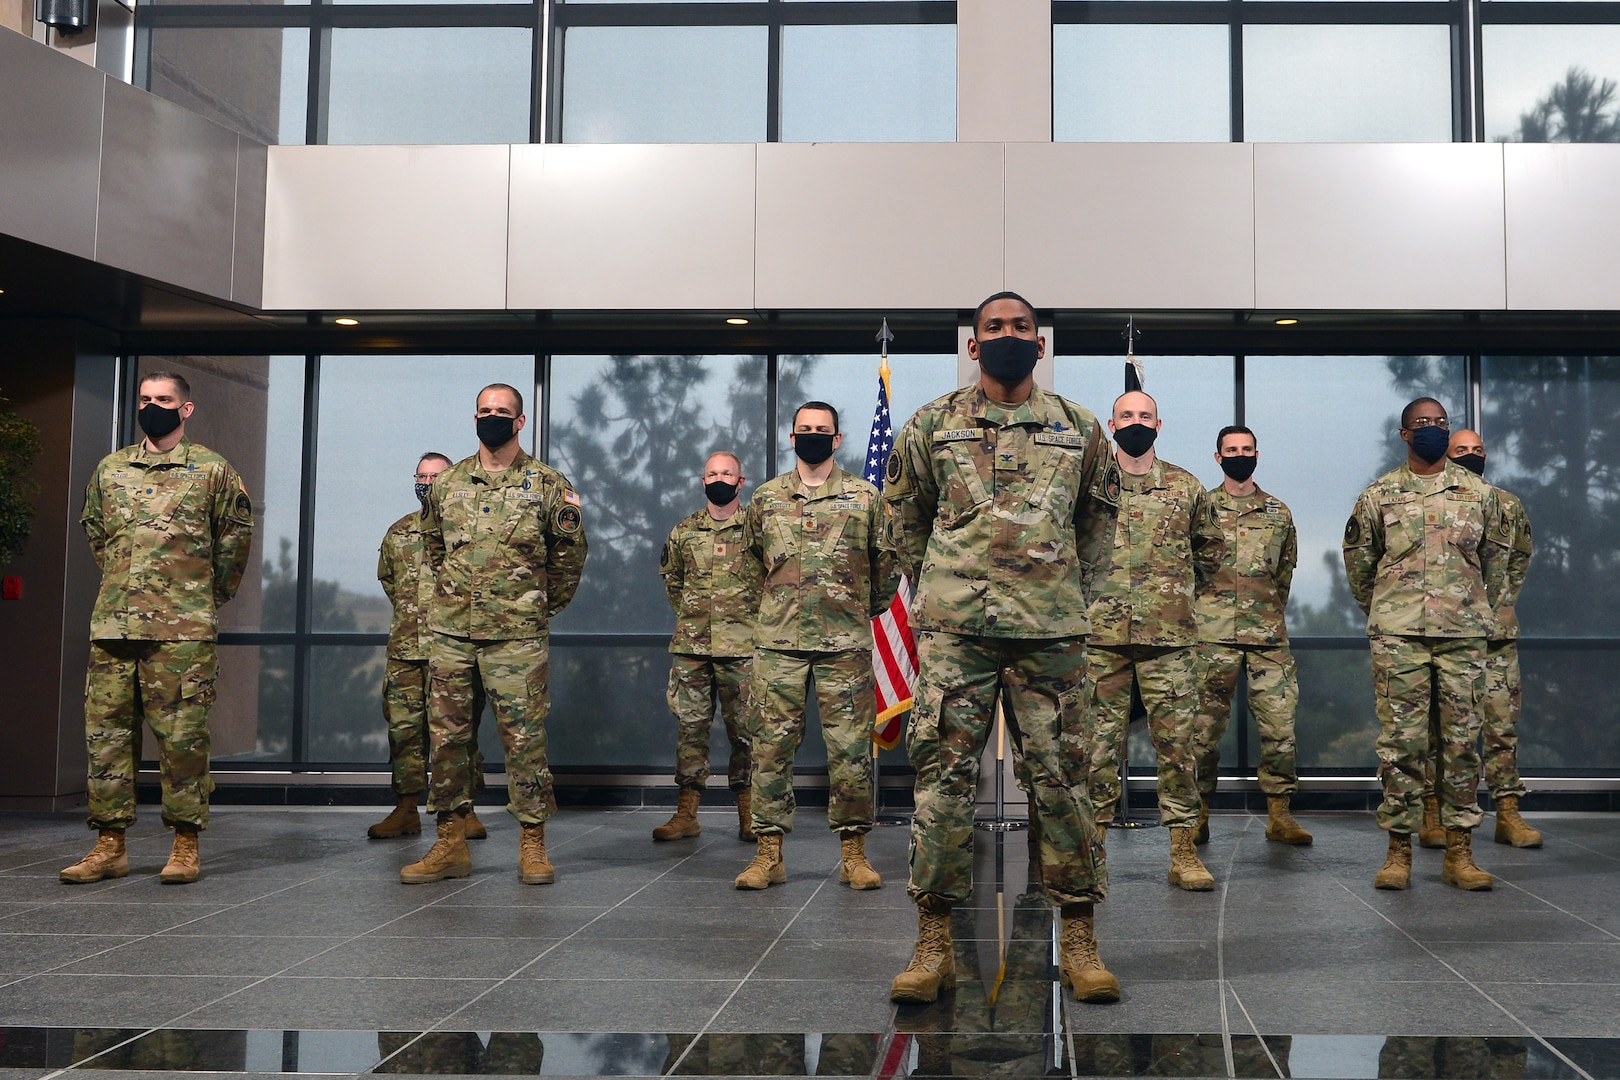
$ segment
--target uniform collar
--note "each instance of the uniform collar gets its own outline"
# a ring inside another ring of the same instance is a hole
[[[982,385],[976,384],[971,389],[977,413],[1001,427],[1029,425],[1056,431],[1070,430],[1065,422],[1067,418],[1057,406],[1052,395],[1038,387],[1032,389],[1030,397],[1024,402],[1017,405],[1010,405],[992,400],[984,392]]]
[[[788,474],[793,482],[792,494],[796,497],[801,497],[808,501],[829,497],[842,491],[847,473],[835,463],[832,471],[823,483],[813,488],[806,487],[802,478],[797,472],[796,468]]]
[[[506,469],[495,472],[487,471],[482,464],[482,460],[475,453],[471,477],[474,481],[498,487],[508,482],[514,477],[522,477],[528,472],[535,459],[525,451],[520,449],[518,454]]]
[[[157,454],[147,450],[144,438],[134,445],[134,460],[146,466],[190,464],[192,443],[184,435],[181,440],[165,454]]]

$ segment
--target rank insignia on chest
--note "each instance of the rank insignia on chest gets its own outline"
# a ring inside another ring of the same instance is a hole
[[[716,542],[714,546],[714,555],[717,557],[723,557],[727,555],[729,550],[729,545],[724,542]]]

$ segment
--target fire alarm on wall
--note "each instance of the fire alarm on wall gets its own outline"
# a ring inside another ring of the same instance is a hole
[[[0,582],[0,598],[7,600],[21,600],[22,594],[23,580],[21,576],[5,576]]]

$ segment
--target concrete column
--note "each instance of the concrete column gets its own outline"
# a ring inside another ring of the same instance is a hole
[[[1052,138],[1052,37],[1050,0],[958,0],[958,142],[1050,142]]]
[[[15,410],[36,425],[42,449],[32,470],[39,487],[31,532],[22,555],[0,569],[1,574],[22,578],[21,600],[0,600],[0,686],[5,687],[6,747],[0,758],[0,809],[52,809],[84,803],[85,786],[83,699],[89,620],[100,577],[78,525],[83,489],[96,462],[113,448],[114,343],[95,329],[70,320],[8,323],[0,360],[0,387]]]

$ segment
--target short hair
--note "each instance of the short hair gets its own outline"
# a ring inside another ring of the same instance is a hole
[[[838,412],[832,405],[822,401],[812,400],[804,403],[797,408],[793,415],[794,427],[796,424],[798,415],[804,411],[809,410],[825,411],[831,414],[833,419],[834,433],[841,431]]]
[[[739,475],[742,471],[742,464],[739,456],[734,452],[728,449],[722,448],[713,450],[705,456],[704,461],[705,468],[709,461],[718,456],[722,456],[730,458],[735,464]]]
[[[512,394],[516,400],[516,410],[518,415],[524,415],[524,400],[522,392],[515,387],[509,384],[496,382],[488,385],[481,390],[475,399],[475,407],[477,398],[481,398],[483,394],[491,390],[503,390]]]
[[[1402,411],[1400,421],[1401,430],[1409,429],[1413,411],[1419,406],[1426,404],[1432,404],[1438,407],[1444,412],[1446,407],[1437,399],[1432,397],[1419,397],[1408,403]]]
[[[1157,414],[1157,402],[1155,398],[1144,390],[1127,390],[1115,398],[1110,411],[1110,419],[1113,411],[1117,410],[1118,402],[1131,393],[1139,393],[1147,396],[1152,403],[1155,414]]]
[[[452,464],[451,458],[441,453],[435,452],[427,452],[420,455],[417,463],[418,468],[423,461],[441,461],[447,466]]]
[[[142,386],[151,381],[166,380],[174,384],[183,399],[187,401],[191,400],[191,388],[189,382],[182,376],[176,373],[167,371],[154,371],[141,377],[137,387]]]
[[[1021,295],[1012,291],[1002,291],[989,296],[978,305],[975,311],[973,319],[973,332],[976,338],[985,308],[996,301],[1006,299],[1014,300],[1026,307],[1038,329],[1039,325],[1039,317],[1033,305]]]
[[[1241,434],[1248,435],[1254,441],[1257,449],[1257,439],[1253,431],[1246,426],[1234,424],[1224,427],[1218,432],[1216,444],[1217,453],[1221,452],[1225,437]]]

